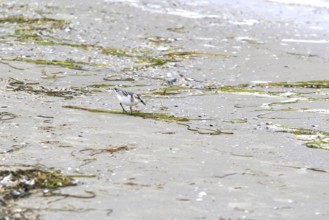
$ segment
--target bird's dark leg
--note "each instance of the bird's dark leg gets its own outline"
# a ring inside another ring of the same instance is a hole
[[[124,113],[128,113],[127,112],[124,108],[121,102],[120,105],[121,106]]]
[[[132,106],[130,106],[130,112],[132,115]]]

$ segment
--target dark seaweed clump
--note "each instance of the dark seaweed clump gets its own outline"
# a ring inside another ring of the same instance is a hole
[[[23,220],[27,219],[30,220],[39,219],[38,215],[31,210],[25,209],[17,209],[13,208],[12,200],[13,201],[29,196],[38,189],[47,189],[52,190],[64,187],[76,185],[75,181],[70,177],[64,175],[59,171],[47,171],[33,168],[34,169],[4,170],[0,171],[0,220],[9,220],[16,219]]]

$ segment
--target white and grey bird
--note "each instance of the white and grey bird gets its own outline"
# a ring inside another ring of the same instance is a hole
[[[167,84],[171,87],[173,86],[176,81],[177,83],[177,79],[174,77],[173,77],[171,73],[167,73],[167,81],[166,79]]]
[[[123,90],[116,88],[112,89],[114,90],[122,108],[123,112],[127,112],[123,106],[123,105],[130,106],[130,111],[132,114],[132,106],[134,106],[140,103],[141,103],[145,105],[147,104],[141,99],[140,95],[132,92]]]
[[[167,78],[167,82],[170,87],[172,87],[173,86],[176,81],[177,83],[177,79],[173,77],[172,77],[168,79]]]

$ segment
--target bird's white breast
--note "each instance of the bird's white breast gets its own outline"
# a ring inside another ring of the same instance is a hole
[[[118,99],[122,104],[130,106],[134,106],[138,104],[139,103],[137,99],[135,98],[131,99],[133,98],[129,95],[127,96],[117,94]]]

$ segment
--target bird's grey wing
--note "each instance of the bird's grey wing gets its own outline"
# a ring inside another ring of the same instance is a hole
[[[122,94],[125,96],[130,96],[128,95],[132,96],[134,94],[132,92],[128,92],[128,91],[121,90]]]

